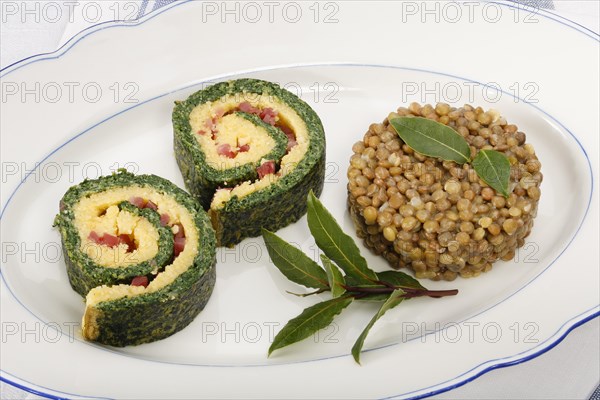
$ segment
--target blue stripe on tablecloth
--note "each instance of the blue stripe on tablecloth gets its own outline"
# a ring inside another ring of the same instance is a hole
[[[511,0],[511,1],[523,4],[523,5],[531,8],[540,9],[549,9],[554,10],[555,8],[553,0]]]
[[[145,15],[172,3],[177,0],[156,0],[152,2],[152,7],[148,7],[150,0],[142,0],[140,3],[137,19],[139,19]]]
[[[149,0],[143,0],[140,5],[139,11],[138,14],[137,19],[140,19],[144,14],[145,16],[145,11]]]
[[[176,1],[177,0],[156,0],[152,11],[154,11],[162,7],[172,3]]]
[[[589,400],[600,400],[600,386],[598,386],[594,392],[592,394]]]

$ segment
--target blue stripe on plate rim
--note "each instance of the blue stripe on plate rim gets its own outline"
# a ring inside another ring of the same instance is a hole
[[[448,383],[449,385],[426,394],[419,395],[413,398],[421,398],[444,392],[463,385],[491,370],[517,364],[536,357],[554,347],[574,328],[600,315],[600,306],[595,306],[565,322],[557,332],[541,344],[524,352],[501,358],[487,361],[449,380],[419,390],[419,392]],[[433,74],[458,79],[483,86],[495,90],[499,89],[487,84],[451,74],[424,69],[389,65],[346,63],[315,63],[313,64],[301,64],[285,65],[262,68],[215,76],[148,99],[109,116],[82,131],[52,151],[36,164],[36,169],[57,152],[71,142],[84,135],[105,122],[133,109],[171,94],[187,90],[200,85],[221,80],[252,73],[283,69],[319,67],[355,67],[396,69]],[[528,286],[556,262],[573,241],[577,235],[588,214],[594,189],[593,172],[587,152],[577,137],[557,119],[536,105],[514,96],[508,92],[501,90],[503,94],[510,96],[534,108],[555,122],[575,140],[586,159],[590,173],[591,188],[585,213],[575,233],[561,253],[538,274],[516,291],[506,298],[478,313],[463,319],[460,323],[480,315],[504,302]],[[202,367],[224,368],[231,367],[271,367],[281,365],[306,363],[351,356],[349,354],[332,356],[283,364],[216,365],[208,365],[159,361],[142,359],[147,362]],[[34,317],[51,328],[57,330],[55,326],[44,321],[27,308],[15,295],[6,281],[0,269],[0,277],[15,300],[28,312]],[[28,173],[11,194],[0,213],[0,221],[15,194],[31,174],[35,172],[35,169]],[[117,355],[139,359],[135,357],[94,344],[89,344],[100,350],[110,352]],[[368,352],[398,345],[398,342],[364,350]],[[566,325],[569,329],[562,335],[554,339]],[[65,334],[72,339],[83,342],[79,339],[60,331],[61,334]],[[478,369],[489,363],[494,363],[479,372]],[[391,396],[396,397],[409,395],[414,392]],[[429,332],[428,335],[437,333],[446,329]],[[466,378],[462,381],[450,383],[462,377]],[[7,379],[0,377],[4,381],[9,383]],[[470,372],[474,375],[467,376]],[[547,344],[547,347],[539,347]]]
[[[588,321],[600,315],[600,310],[596,306],[576,316],[563,324],[557,332],[540,345],[521,353],[507,357],[488,361],[477,366],[450,380],[419,390],[419,392],[459,379],[488,363],[496,363],[477,372],[463,380],[412,398],[422,398],[441,393],[463,385],[492,370],[524,362],[540,355],[551,349],[563,340],[570,331]],[[245,71],[212,77],[201,82],[189,85],[146,100],[112,115],[104,119],[79,133],[51,152],[39,162],[38,166],[66,145],[101,124],[121,114],[141,105],[173,93],[212,81],[250,73],[289,68],[318,67],[332,66],[341,67],[365,67],[401,69],[440,75],[482,85],[495,90],[498,89],[483,83],[446,73],[422,69],[390,65],[376,65],[348,63],[328,63],[326,64],[304,64],[284,65]],[[187,3],[193,0],[178,1],[161,9],[153,10],[134,23],[117,21],[110,21],[93,26],[82,31],[70,39],[60,48],[53,52],[34,55],[12,64],[0,70],[5,76],[29,64],[43,60],[59,58],[77,43],[94,32],[112,27],[121,26],[133,27],[138,26],[151,19],[177,6]],[[515,98],[533,107],[554,121],[572,136],[579,146],[587,160],[590,171],[591,189],[585,213],[578,229],[565,248],[547,267],[518,290],[505,299],[468,318],[472,318],[481,314],[505,301],[526,287],[549,268],[564,252],[570,245],[578,233],[587,216],[591,202],[593,191],[593,173],[587,153],[575,135],[559,121],[539,107],[502,90],[502,93]],[[539,15],[573,29],[595,40],[600,42],[600,35],[568,19],[546,11],[537,10]],[[7,383],[34,394],[56,399],[62,398],[20,384],[3,377],[1,373],[10,374],[0,369],[0,381]],[[0,214],[1,219],[12,198],[34,169],[25,177],[9,197]],[[14,298],[32,315],[43,323],[47,324],[24,306],[10,289],[0,269],[0,276]],[[302,361],[298,363],[312,362],[330,358],[346,357],[350,355],[339,355],[321,359]],[[519,6],[499,2],[491,1],[492,3],[511,8],[519,8]],[[366,350],[371,351],[399,344],[395,343]],[[248,365],[244,367],[275,366],[282,364],[272,364],[268,365]],[[561,336],[554,338],[565,326],[569,327]],[[391,396],[394,397],[405,396],[416,392],[412,392]],[[544,344],[548,345],[530,354],[529,353]],[[592,32],[593,36],[577,27],[578,26]],[[46,388],[41,388],[60,393],[62,392]],[[519,356],[524,356],[513,360],[509,359]],[[98,348],[108,351],[110,350],[98,346]],[[123,355],[122,353],[111,351],[116,354]],[[221,365],[212,367],[228,367]],[[184,364],[192,366],[195,364]],[[433,334],[439,331],[428,333]],[[574,25],[569,25],[565,21]]]
[[[76,396],[82,398],[107,400],[111,398],[96,397],[82,396],[77,394],[59,391],[48,388],[43,386],[39,386],[27,381],[17,377],[7,372],[0,369],[0,373],[4,374],[9,375],[24,383],[19,383],[6,378],[0,375],[0,381],[15,387],[19,389],[30,393],[35,395],[52,399],[61,400],[67,400],[71,397]],[[24,385],[35,385],[41,389],[35,389],[31,387]],[[40,391],[42,390],[51,391],[58,394],[53,394],[46,392]],[[61,396],[57,395],[60,394]]]
[[[537,357],[547,352],[560,343],[572,330],[597,317],[600,313],[600,311],[590,314],[588,313],[598,307],[595,307],[576,316],[562,325],[553,336],[536,346],[536,348],[542,346],[547,343],[556,335],[560,335],[556,340],[543,347],[536,352],[511,361],[509,360],[491,365],[479,371],[476,371],[488,363],[493,363],[502,359],[491,360],[481,364],[450,380],[415,391],[383,398],[381,399],[392,399],[420,392],[426,391],[431,388],[441,385],[448,384],[447,386],[406,398],[412,400],[420,399],[439,394],[458,388],[493,370],[503,368],[522,363]],[[52,399],[62,400],[69,398],[55,395],[32,388],[3,377],[1,374],[11,374],[0,369],[0,381],[6,383],[33,394]],[[37,386],[42,389],[69,396],[76,396],[91,399],[109,399],[111,398],[85,396],[63,392],[41,386]],[[473,373],[460,382],[450,383],[454,381],[470,373]],[[13,376],[22,382],[34,386],[35,384]],[[567,327],[565,332],[560,334],[564,327]],[[527,352],[525,352],[514,355],[518,356]],[[572,325],[568,326],[572,321],[575,321]]]

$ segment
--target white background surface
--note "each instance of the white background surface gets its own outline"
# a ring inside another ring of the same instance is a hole
[[[527,398],[552,399],[587,399],[599,383],[600,375],[600,322],[597,318],[572,331],[562,342],[548,352],[530,361],[507,368],[492,371],[470,383],[449,392],[436,396],[436,398],[453,399],[512,399],[522,397],[525,393]],[[13,18],[2,14],[0,66],[3,68],[19,60],[35,54],[54,51],[68,41],[72,36],[93,23],[80,19],[69,20],[67,7],[62,7],[65,16],[54,22],[42,21],[37,22],[30,18]],[[599,31],[598,1],[581,1],[577,2],[555,1],[556,13],[577,22],[595,32]],[[2,383],[1,398],[31,398],[32,396]],[[104,13],[105,18],[115,14],[112,10]],[[113,1],[105,1],[102,5],[109,8]],[[4,13],[7,1],[0,1]],[[561,45],[567,44],[557,44],[557,52]],[[146,10],[150,10],[152,6],[148,5]]]

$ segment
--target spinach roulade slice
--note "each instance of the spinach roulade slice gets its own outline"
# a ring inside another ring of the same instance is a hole
[[[85,339],[115,346],[135,345],[164,338],[186,327],[204,307],[212,292],[215,281],[215,236],[209,218],[199,204],[188,194],[165,179],[152,175],[134,175],[125,171],[113,175],[86,181],[69,189],[60,202],[60,211],[55,220],[55,225],[60,231],[69,280],[73,289],[85,298],[86,305],[82,323],[82,332]]]
[[[175,155],[186,186],[208,212],[216,232],[218,245],[232,246],[246,237],[259,236],[263,227],[274,231],[297,220],[306,213],[306,198],[311,189],[319,196],[323,187],[325,167],[325,137],[321,120],[310,106],[293,94],[273,83],[254,79],[240,79],[216,84],[193,94],[185,101],[176,102],[173,113],[174,141]]]

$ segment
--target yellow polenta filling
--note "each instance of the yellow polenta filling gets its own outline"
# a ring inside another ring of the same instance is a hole
[[[125,267],[145,261],[154,257],[158,251],[158,245],[159,235],[156,227],[144,218],[119,209],[117,205],[93,204],[88,198],[78,204],[75,210],[75,223],[81,239],[81,251],[88,255],[96,264],[109,268],[116,268]],[[126,244],[120,244],[114,247],[98,244],[89,238],[89,234],[93,231],[100,236],[106,233],[116,236],[123,234],[130,235],[135,238],[137,248],[130,253]]]
[[[234,114],[230,114],[221,118],[215,127],[218,131],[216,140],[212,140],[210,133],[203,135],[197,135],[199,143],[205,142],[202,146],[204,152],[206,156],[207,162],[213,168],[219,170],[225,170],[251,162],[253,162],[267,155],[275,147],[275,141],[262,127],[254,125],[251,121]],[[217,147],[224,144],[229,144],[232,149],[248,144],[250,146],[250,150],[246,152],[239,152],[235,158],[231,158],[217,154]]]
[[[267,155],[275,145],[274,141],[263,128],[256,126],[244,118],[233,114],[227,114],[237,109],[239,104],[246,101],[254,107],[262,109],[270,108],[277,112],[277,121],[284,124],[292,129],[296,137],[296,143],[282,159],[280,163],[280,171],[276,174],[269,174],[253,182],[246,181],[230,190],[218,190],[215,194],[211,203],[211,209],[219,209],[234,196],[240,198],[267,187],[291,172],[303,158],[308,149],[310,140],[307,127],[305,123],[295,110],[273,95],[241,94],[227,95],[213,102],[206,102],[195,107],[190,114],[189,121],[193,132],[206,158],[206,162],[214,168],[222,170],[245,164],[249,162],[266,161],[263,157]],[[246,144],[250,145],[249,152],[240,152],[233,159],[217,153],[217,147],[223,144],[229,144],[232,149]],[[214,119],[217,133],[214,140],[205,123]],[[196,134],[200,131],[207,132],[204,134]],[[217,117],[226,114],[222,119]]]
[[[82,241],[81,250],[86,251],[86,246],[100,248],[109,255],[100,256],[107,264],[100,264],[109,268],[116,268],[127,265],[113,263],[115,251],[125,251],[125,245],[120,245],[113,248],[102,245],[90,246],[89,232],[94,231],[101,236],[104,232],[114,235],[126,233],[119,228],[130,230],[139,248],[123,256],[138,263],[151,258],[157,253],[159,236],[157,230],[146,220],[126,212],[119,211],[116,205],[123,201],[127,201],[132,197],[139,197],[157,204],[157,213],[169,215],[169,225],[180,223],[185,230],[186,244],[181,253],[174,259],[173,263],[169,265],[150,282],[147,287],[122,284],[111,286],[104,285],[91,289],[86,298],[86,315],[89,308],[101,302],[140,295],[146,293],[152,293],[170,284],[180,275],[186,271],[192,263],[198,252],[197,245],[199,238],[199,233],[190,212],[172,197],[158,192],[150,187],[131,186],[111,189],[82,198],[74,208],[74,223],[79,232]],[[84,315],[84,328],[88,318]]]

